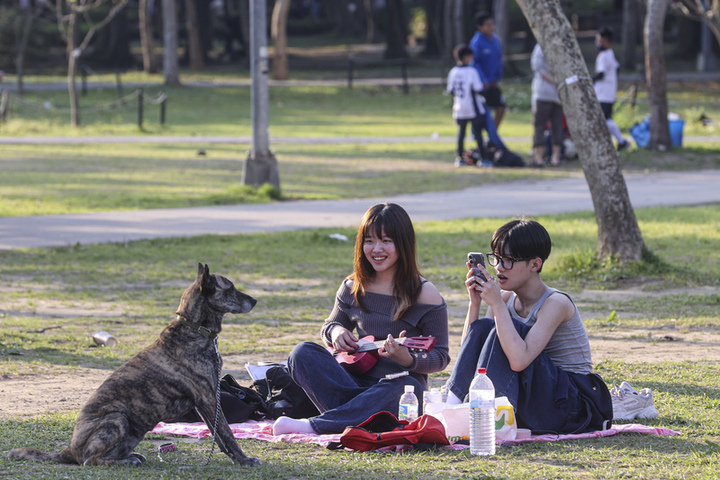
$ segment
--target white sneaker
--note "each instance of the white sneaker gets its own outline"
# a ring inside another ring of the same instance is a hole
[[[652,394],[650,388],[645,388],[638,392],[628,383],[623,381],[619,387],[616,385],[610,390],[613,407],[613,420],[631,420],[635,418],[648,419],[657,418],[658,412],[654,406]]]

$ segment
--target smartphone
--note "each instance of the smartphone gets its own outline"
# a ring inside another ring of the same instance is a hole
[[[477,266],[481,265],[485,268],[485,258],[483,253],[475,252],[471,252],[467,254],[468,262],[473,270],[474,275],[484,281],[488,281]]]

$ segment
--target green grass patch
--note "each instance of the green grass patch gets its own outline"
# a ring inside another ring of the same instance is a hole
[[[234,144],[167,144],[3,145],[0,162],[0,216],[19,216],[103,211],[241,204],[293,199],[337,199],[381,197],[401,194],[456,190],[487,183],[582,174],[579,162],[571,162],[561,169],[501,169],[453,168],[453,142],[429,141],[421,143],[309,144],[280,143],[272,147],[278,161],[281,186],[280,191],[264,188],[258,190],[242,185],[242,171],[250,145]],[[686,155],[669,152],[651,157],[645,152],[624,152],[621,161],[625,169],[647,168],[651,164],[663,169],[713,168],[720,158],[712,149],[698,147]],[[511,147],[522,153],[530,146],[519,142]]]
[[[12,93],[6,123],[0,125],[0,136],[157,135],[252,135],[250,88],[246,86],[164,86],[160,77],[134,72],[124,75],[127,85],[142,84],[145,101],[142,129],[138,125],[138,103],[135,85],[122,88],[122,98],[113,84],[116,79],[110,75],[94,77],[92,81],[110,84],[105,87],[90,88],[80,98],[80,128],[70,127],[69,97],[61,82],[58,90],[30,90],[21,97]],[[404,136],[429,138],[434,132],[443,137],[454,137],[457,129],[451,117],[452,99],[439,81],[437,85],[411,86],[406,95],[400,87],[330,86],[274,86],[269,88],[270,137]],[[720,133],[720,103],[707,99],[716,94],[713,85],[697,84],[692,87],[670,84],[668,88],[669,109],[685,120],[684,136],[711,136]],[[530,81],[519,78],[504,81],[503,88],[509,109],[499,132],[505,137],[531,137],[533,128],[530,106]],[[620,85],[614,116],[619,126],[626,131],[649,113],[647,92],[642,89],[638,92],[635,107],[630,105],[628,96],[630,85]],[[185,81],[213,82],[234,81],[247,73],[218,68],[215,72],[195,73],[184,76]],[[167,94],[166,123],[160,125],[160,106],[153,103],[162,93]],[[27,84],[53,81],[53,77],[27,77]],[[59,76],[55,81],[64,82]]]
[[[257,359],[282,359],[297,341],[316,340],[320,326],[330,310],[339,281],[352,270],[352,243],[329,238],[330,233],[342,233],[353,239],[353,229],[324,229],[269,234],[162,239],[116,244],[0,252],[0,279],[4,288],[0,328],[0,370],[4,375],[70,374],[78,368],[113,369],[151,342],[172,317],[182,292],[194,278],[196,261],[208,262],[212,271],[232,278],[240,288],[259,299],[257,307],[247,315],[227,316],[219,344],[222,355]],[[89,468],[19,463],[0,457],[0,474],[17,478],[182,478],[242,476],[246,478],[648,478],[716,478],[716,465],[720,458],[720,423],[716,414],[720,400],[720,383],[715,362],[626,363],[621,356],[594,365],[609,385],[623,380],[653,390],[660,417],[642,423],[680,431],[680,436],[621,435],[600,439],[501,447],[491,459],[473,458],[465,452],[440,451],[390,454],[331,452],[315,446],[244,441],[245,451],[264,460],[263,467],[242,470],[217,451],[209,467],[185,466],[181,463],[202,464],[209,450],[209,440],[174,439],[180,448],[160,462],[154,454],[163,437],[150,434],[136,450],[149,458],[142,467]],[[627,266],[594,262],[590,253],[598,238],[592,213],[538,217],[553,237],[553,252],[542,274],[548,283],[575,294],[585,289],[647,288],[647,296],[602,296],[580,308],[602,313],[585,322],[592,333],[674,322],[689,329],[717,329],[720,312],[718,246],[720,210],[715,206],[640,209],[636,212],[647,246],[654,256],[644,263]],[[457,351],[466,300],[463,288],[465,252],[487,249],[492,232],[504,219],[472,219],[417,223],[419,261],[423,271],[449,301],[453,356]],[[2,452],[17,446],[32,446],[48,450],[62,449],[69,439],[76,412],[21,418],[0,420]],[[95,348],[89,335],[100,329],[111,331],[120,341],[116,349]],[[699,290],[696,294],[678,293],[677,286]],[[433,375],[433,382],[443,382],[449,371]]]
[[[535,171],[511,169],[455,169],[452,164],[451,144],[435,142],[426,144],[306,145],[279,144],[274,150],[278,160],[281,183],[280,192],[265,188],[258,190],[242,185],[242,170],[250,145],[127,144],[119,145],[4,145],[0,166],[0,216],[16,216],[118,210],[185,207],[265,202],[280,199],[329,199],[369,197],[428,191],[455,190],[483,183],[519,179],[537,175]],[[548,176],[568,174],[558,171],[543,173]]]

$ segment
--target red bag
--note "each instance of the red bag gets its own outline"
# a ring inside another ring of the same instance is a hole
[[[334,449],[346,447],[358,451],[369,451],[392,445],[413,445],[422,444],[445,445],[449,444],[444,427],[440,421],[431,415],[423,415],[411,422],[404,420],[399,420],[391,413],[384,411],[373,415],[366,421],[355,427],[346,427],[340,439],[340,443],[327,447]]]

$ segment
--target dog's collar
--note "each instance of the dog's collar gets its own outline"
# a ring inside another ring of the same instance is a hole
[[[218,336],[218,332],[214,332],[205,327],[200,325],[185,318],[177,314],[177,319],[182,322],[189,326],[195,330],[200,334],[205,337],[209,339],[216,339]]]

